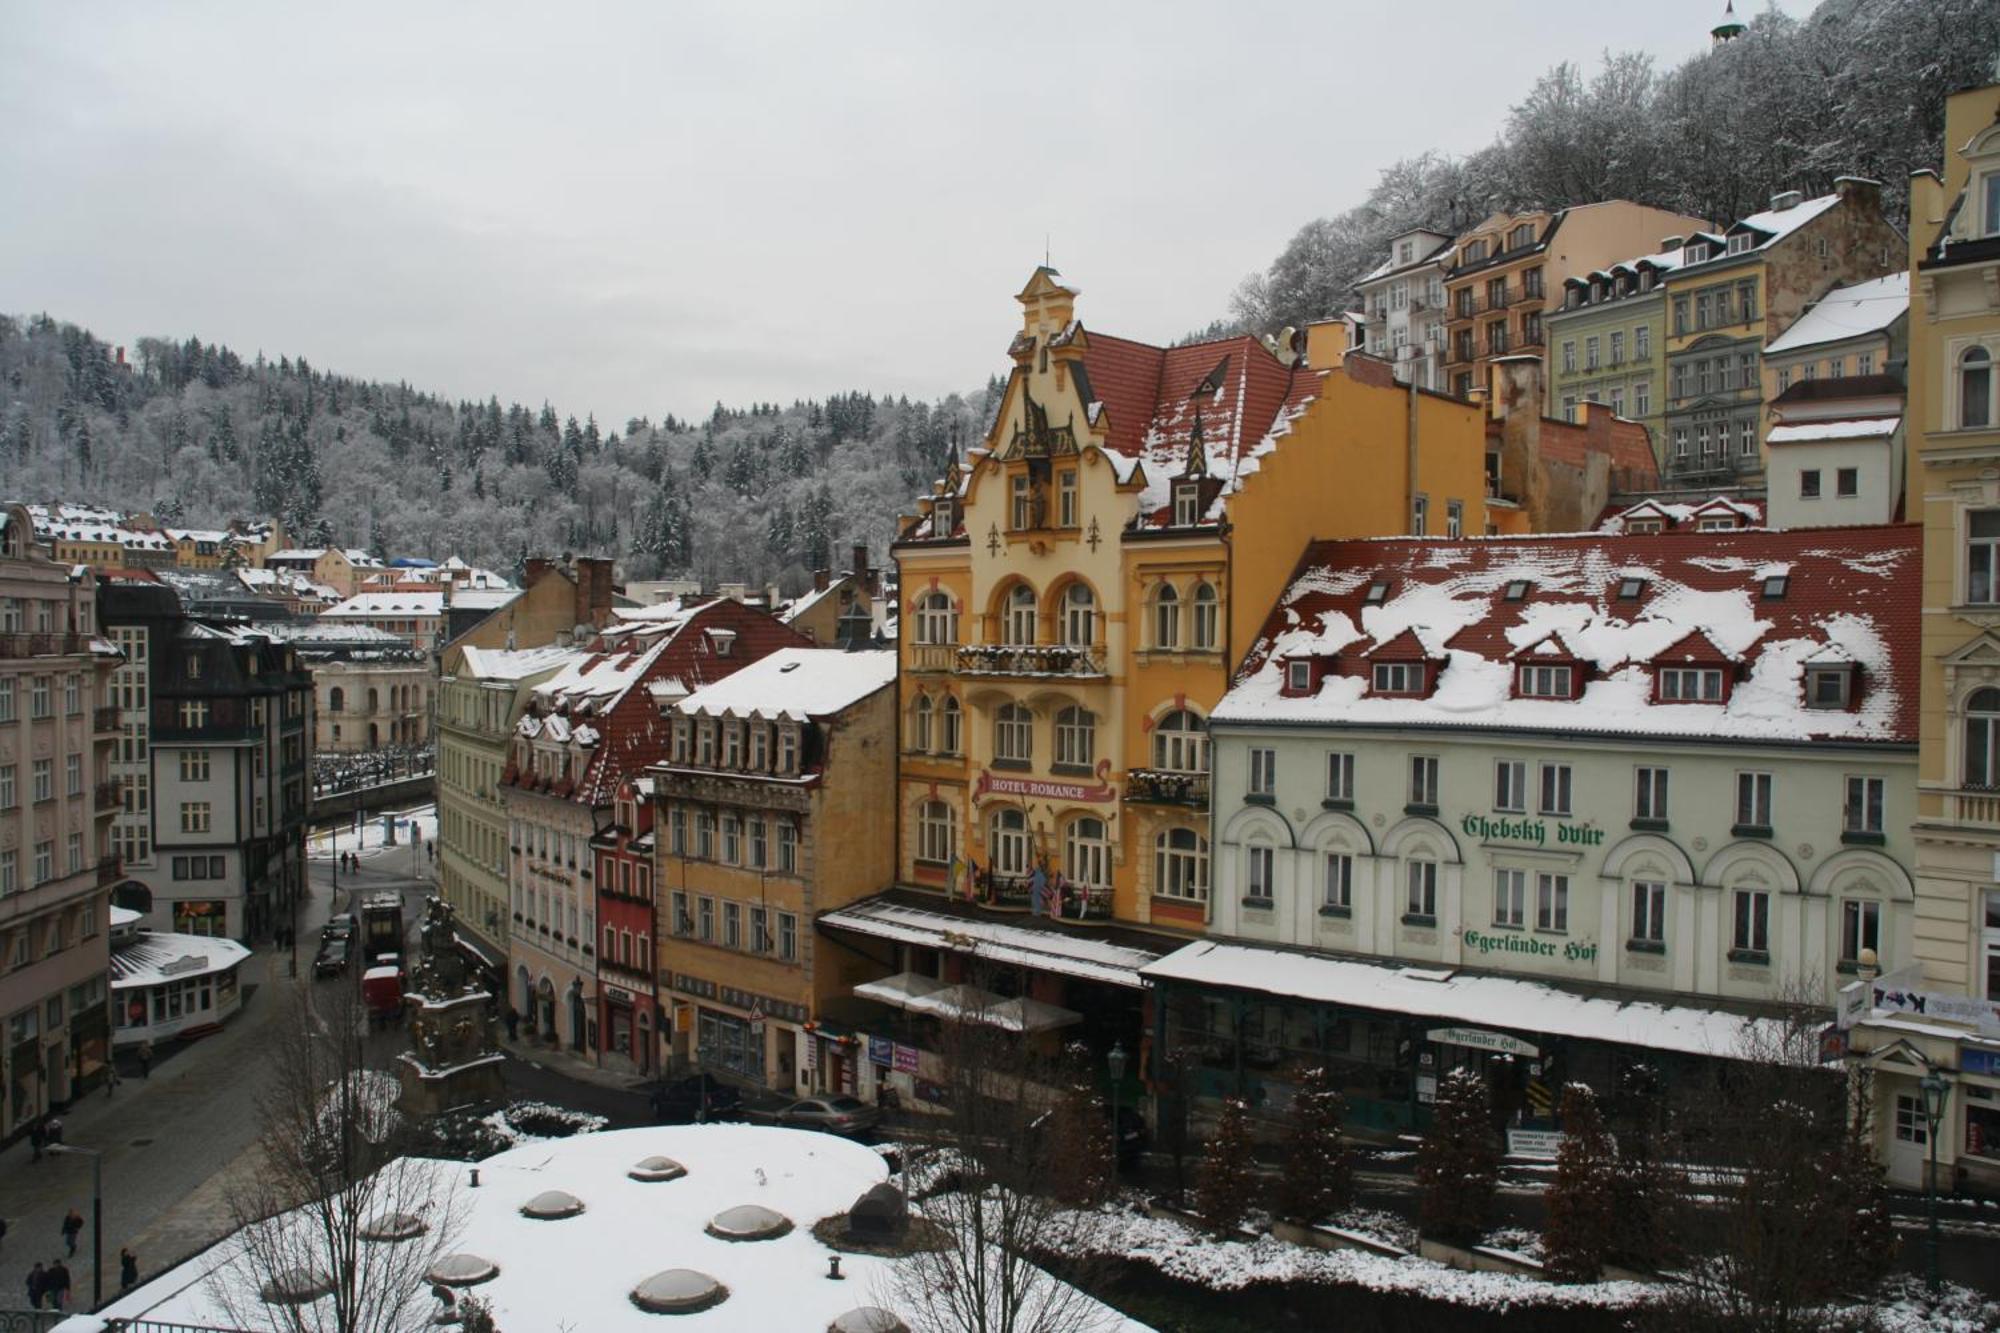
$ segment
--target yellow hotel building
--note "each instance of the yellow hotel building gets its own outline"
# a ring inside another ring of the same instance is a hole
[[[1340,357],[1339,325],[1314,326],[1302,356],[1246,336],[1164,349],[1088,331],[1075,317],[1076,290],[1042,267],[1018,295],[1023,314],[1003,403],[988,436],[907,517],[892,550],[900,568],[898,888],[885,896],[988,918],[1043,916],[1034,926],[1144,942],[1128,927],[1199,934],[1209,918],[1207,715],[1312,537],[1517,530],[1521,512],[1488,496],[1485,415],[1477,405],[1395,383],[1386,362]],[[939,960],[965,944],[958,930],[893,934],[850,910],[820,924],[840,938],[846,926],[900,940],[905,965],[958,981]],[[1088,1009],[1069,978],[1031,974],[1022,991],[1036,1000]],[[1085,1029],[1093,1046],[1138,1037]]]
[[[1957,92],[1947,100],[1943,172],[1916,172],[1911,185],[1907,505],[1924,530],[1918,810],[1913,829],[1916,903],[1912,969],[1878,978],[1854,1006],[1861,1016],[1849,1034],[1852,1055],[1875,1070],[1876,1122],[1889,1177],[1897,1185],[1920,1187],[1934,1149],[1940,1189],[2000,1189],[2000,371],[2000,84]],[[1944,1093],[1933,1145],[1922,1084],[1928,1076]]]

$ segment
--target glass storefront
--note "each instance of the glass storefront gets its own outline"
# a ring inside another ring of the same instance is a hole
[[[703,1007],[698,1012],[698,1057],[703,1065],[719,1067],[761,1082],[764,1078],[764,1055],[761,1033],[755,1032],[747,1020]]]

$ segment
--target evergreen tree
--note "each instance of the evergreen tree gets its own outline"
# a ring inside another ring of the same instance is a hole
[[[1308,1070],[1293,1097],[1289,1117],[1285,1173],[1279,1185],[1279,1207],[1286,1216],[1310,1224],[1341,1210],[1352,1200],[1352,1156],[1343,1136],[1347,1105],[1324,1065]]]
[[[1614,1234],[1618,1156],[1593,1093],[1586,1085],[1571,1083],[1565,1088],[1561,1104],[1562,1140],[1557,1153],[1555,1179],[1546,1196],[1548,1219],[1544,1239],[1548,1275],[1566,1282],[1590,1282],[1598,1279]]]
[[[1215,1235],[1232,1236],[1241,1226],[1251,1207],[1254,1185],[1247,1107],[1241,1098],[1224,1098],[1214,1134],[1207,1144],[1197,1179],[1195,1202],[1196,1210]]]
[[[1096,1207],[1109,1199],[1115,1186],[1113,1154],[1114,1146],[1106,1101],[1092,1083],[1089,1049],[1080,1043],[1072,1043],[1066,1051],[1066,1081],[1061,1098],[1054,1110],[1054,1132],[1060,1136],[1056,1158],[1069,1166],[1055,1181],[1056,1197],[1071,1207]]]
[[[1415,1174],[1420,1188],[1420,1222],[1424,1232],[1461,1245],[1473,1242],[1485,1228],[1490,1214],[1501,1153],[1492,1122],[1490,1095],[1484,1079],[1475,1070],[1455,1069],[1440,1081],[1431,1126],[1420,1143]]]

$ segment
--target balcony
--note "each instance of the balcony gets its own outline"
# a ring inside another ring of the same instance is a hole
[[[960,648],[958,644],[944,643],[913,643],[910,647],[908,657],[908,669],[913,672],[936,673],[949,672],[955,666]]]
[[[1127,772],[1124,799],[1128,802],[1180,806],[1201,810],[1208,809],[1210,797],[1210,779],[1206,773],[1192,773],[1151,769],[1132,769]]]
[[[112,886],[121,876],[121,865],[118,857],[105,857],[97,863],[95,877],[96,886],[102,888]]]
[[[2000,791],[1961,790],[1946,793],[1944,808],[1946,822],[1967,827],[2000,829]]]
[[[98,783],[93,794],[94,808],[99,814],[116,813],[122,805],[122,785],[117,779]]]
[[[71,633],[0,633],[0,659],[12,659],[89,653],[90,636]]]
[[[115,735],[121,731],[120,710],[116,707],[100,707],[93,711],[93,730],[97,735]]]
[[[1079,678],[1102,677],[1106,674],[1095,649],[1057,645],[987,645],[963,645],[956,650],[956,668],[962,675],[1009,677],[1058,677]]]
[[[1071,922],[1108,921],[1112,916],[1112,890],[1108,887],[1065,885],[1059,889],[1052,885],[1045,890],[1049,897],[1044,910],[1052,918]],[[982,876],[976,890],[975,902],[980,906],[1000,911],[1029,912],[1033,908],[1031,882],[1027,877]]]

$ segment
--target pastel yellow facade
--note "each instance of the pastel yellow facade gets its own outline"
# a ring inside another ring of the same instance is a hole
[[[1024,314],[1004,403],[988,438],[952,471],[895,543],[902,599],[898,881],[1028,911],[1037,872],[1065,886],[1041,905],[1070,919],[1199,932],[1207,921],[1206,718],[1311,538],[1424,532],[1478,534],[1509,520],[1487,510],[1485,414],[1475,405],[1395,384],[1385,363],[1346,357],[1334,368],[1289,359],[1248,337],[1164,350],[1088,332],[1075,320],[1073,291],[1041,269],[1019,295]],[[1339,340],[1307,339],[1315,355],[1339,354]]]

